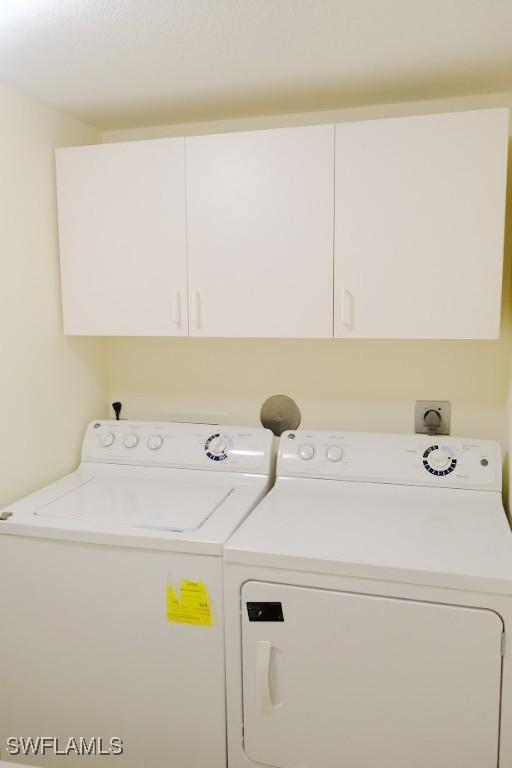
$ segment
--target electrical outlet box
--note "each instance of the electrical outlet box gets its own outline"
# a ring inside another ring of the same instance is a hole
[[[450,435],[450,417],[451,405],[450,401],[416,401],[415,408],[415,433],[426,434]],[[425,419],[429,411],[436,411],[440,418],[440,422],[438,427],[433,433],[425,422]]]

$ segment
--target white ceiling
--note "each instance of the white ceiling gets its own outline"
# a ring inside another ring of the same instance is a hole
[[[53,106],[104,128],[109,128],[315,110],[387,102],[512,90],[512,0],[0,0],[0,82],[26,92]]]

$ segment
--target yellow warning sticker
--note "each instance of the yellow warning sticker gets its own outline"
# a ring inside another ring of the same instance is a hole
[[[168,586],[166,591],[167,605],[167,621],[172,622],[202,626],[212,626],[213,622],[210,608],[208,592],[202,582],[195,582],[187,580],[181,580],[178,598],[174,589],[172,586]]]

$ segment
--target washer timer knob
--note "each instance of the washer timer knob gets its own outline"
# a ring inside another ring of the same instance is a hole
[[[128,433],[124,438],[123,443],[126,448],[131,449],[137,446],[139,442],[139,438],[137,434],[133,433]]]
[[[315,453],[314,447],[310,444],[301,444],[298,448],[298,453],[299,457],[303,460],[311,460]]]
[[[326,456],[329,462],[336,462],[340,461],[343,457],[343,451],[341,447],[336,445],[332,445],[327,448]]]
[[[210,451],[215,454],[222,454],[226,452],[227,445],[227,441],[223,436],[219,436],[213,440],[210,444]]]
[[[228,452],[230,449],[232,444],[230,438],[219,433],[210,435],[206,441],[204,447],[208,458],[213,461],[225,461],[228,457]]]
[[[147,441],[147,445],[149,449],[154,451],[159,450],[162,446],[164,441],[162,435],[150,435]]]
[[[112,446],[115,440],[115,435],[111,432],[107,432],[102,435],[100,439],[100,445],[105,448],[108,447]]]

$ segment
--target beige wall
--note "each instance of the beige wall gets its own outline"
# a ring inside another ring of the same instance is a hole
[[[19,94],[0,87],[0,344],[1,362],[0,385],[0,465],[1,469],[0,506],[54,479],[76,466],[83,429],[88,420],[104,415],[106,400],[105,363],[102,344],[96,340],[63,338],[61,328],[54,170],[54,147],[95,142],[100,138],[96,130],[50,110]]]
[[[505,444],[506,434],[505,415],[509,347],[507,334],[500,342],[318,341],[280,340],[122,339],[110,340],[109,377],[111,398],[121,399],[126,404],[126,414],[132,417],[173,419],[191,416],[206,421],[210,419],[236,423],[257,424],[260,405],[267,396],[278,393],[288,394],[296,399],[302,411],[304,427],[355,430],[413,432],[413,409],[415,399],[446,399],[452,402],[452,434],[495,438]]]
[[[284,393],[294,397],[302,409],[304,426],[377,431],[411,432],[413,428],[413,408],[415,399],[439,398],[452,401],[452,433],[460,435],[497,438],[506,449],[506,407],[510,358],[509,259],[507,247],[502,336],[498,342],[332,340],[328,341],[272,340],[132,339],[110,339],[109,344],[109,386],[111,398],[119,398],[125,402],[127,415],[151,418],[216,418],[234,422],[257,423],[260,404],[269,394]],[[104,133],[103,141],[116,141],[288,125],[348,120],[504,105],[512,105],[511,93],[487,96],[326,112],[199,124],[161,126]]]

